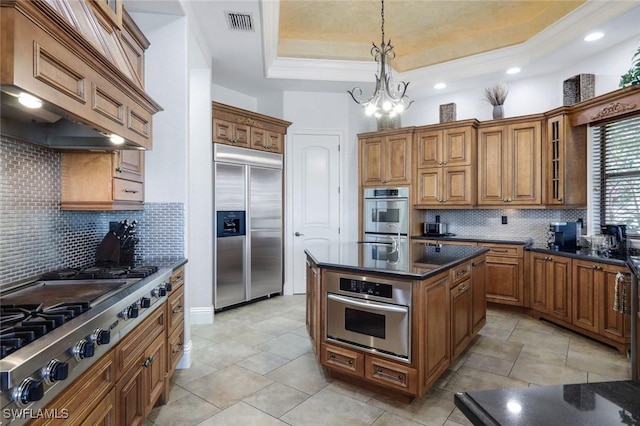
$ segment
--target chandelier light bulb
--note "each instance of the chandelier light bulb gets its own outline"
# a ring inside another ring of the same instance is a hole
[[[392,106],[390,101],[385,101],[382,105],[382,109],[385,111],[390,111],[392,110]]]

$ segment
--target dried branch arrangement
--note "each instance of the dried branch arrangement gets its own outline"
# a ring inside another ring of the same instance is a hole
[[[485,98],[491,105],[495,106],[499,105],[503,105],[505,101],[508,94],[508,89],[505,83],[500,83],[493,87],[489,88],[485,88]]]

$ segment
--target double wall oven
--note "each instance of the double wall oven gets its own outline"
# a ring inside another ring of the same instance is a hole
[[[375,277],[371,277],[334,272],[327,272],[325,277],[326,281],[326,339],[400,361],[411,362],[411,300],[412,296],[411,283]]]
[[[364,266],[371,267],[382,267],[386,269],[393,269],[394,265],[399,269],[405,268],[408,260],[409,193],[408,187],[399,187],[395,188],[365,188],[363,195],[363,245],[362,249]]]

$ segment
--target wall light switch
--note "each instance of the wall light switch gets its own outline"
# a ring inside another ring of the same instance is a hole
[[[502,224],[506,224],[508,223],[507,216],[501,216],[501,222]]]

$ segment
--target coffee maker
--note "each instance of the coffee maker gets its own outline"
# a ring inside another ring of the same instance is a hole
[[[576,249],[578,238],[577,232],[578,226],[578,222],[553,222],[549,224],[548,241],[548,248],[554,250]]]
[[[627,245],[626,234],[626,225],[622,224],[606,224],[601,226],[601,233],[606,236],[613,236],[613,244],[610,248],[611,253],[618,254],[625,254]]]

